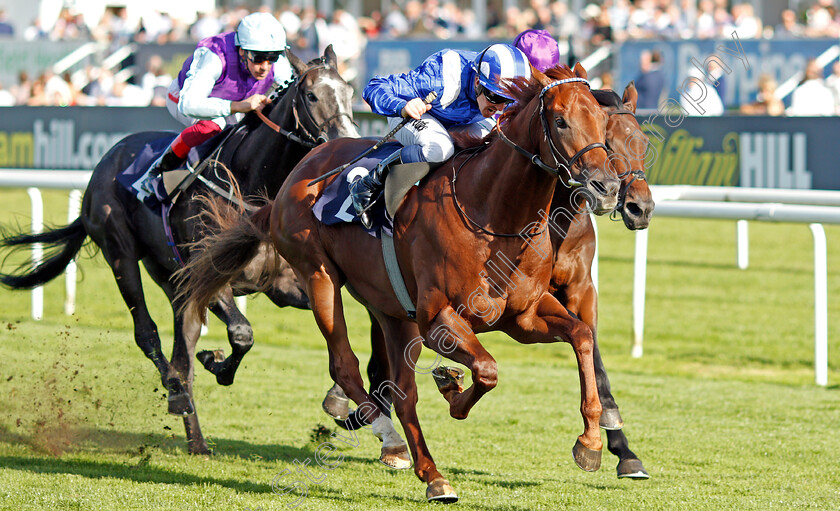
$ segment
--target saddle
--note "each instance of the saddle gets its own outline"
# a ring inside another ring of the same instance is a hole
[[[202,163],[210,157],[222,143],[227,145],[240,143],[245,134],[240,131],[234,132],[235,127],[229,127],[206,142],[190,150],[185,162],[177,169],[165,172],[162,176],[148,177],[149,167],[166,149],[179,133],[170,131],[160,138],[146,143],[133,162],[117,176],[117,181],[142,203],[156,213],[161,213],[161,205],[174,203],[182,191],[186,190],[198,177],[198,173],[203,169]]]
[[[372,153],[366,156],[343,171],[325,187],[313,206],[313,213],[323,224],[332,225],[344,223],[361,223],[352,205],[348,186],[356,179],[370,172],[379,165],[385,165],[389,167],[385,182],[384,192],[374,203],[372,213],[373,226],[365,231],[372,236],[380,238],[380,231],[391,236],[393,229],[393,220],[408,191],[439,165],[424,162],[401,164],[388,160],[401,146],[398,142],[388,142]]]

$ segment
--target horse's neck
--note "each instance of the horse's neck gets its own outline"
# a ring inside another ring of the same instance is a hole
[[[478,211],[476,221],[494,231],[509,233],[519,232],[535,222],[543,222],[552,200],[556,179],[537,167],[502,140],[496,139],[481,155],[475,158],[462,174],[469,177],[463,185],[458,187],[459,198],[469,211]],[[529,152],[540,154],[539,139],[543,134],[538,115],[534,115],[535,101],[517,114],[515,118],[501,127],[507,137]]]
[[[260,122],[245,138],[232,157],[232,169],[240,181],[243,193],[252,193],[264,189],[271,197],[277,192],[290,171],[306,152],[306,149],[271,129],[264,123]],[[292,99],[289,95],[295,91],[288,91],[281,101],[273,107],[268,118],[282,128],[292,132],[295,128]]]

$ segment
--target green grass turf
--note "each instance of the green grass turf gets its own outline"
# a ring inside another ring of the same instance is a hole
[[[811,236],[806,225],[750,223],[750,269],[735,268],[735,223],[654,218],[650,234],[645,354],[641,359],[630,358],[633,235],[618,224],[600,218],[601,298],[599,342],[632,447],[652,476],[647,482],[616,479],[616,458],[605,451],[601,471],[586,474],[575,467],[570,450],[582,428],[576,366],[569,345],[523,346],[497,333],[481,337],[499,363],[499,384],[463,422],[452,420],[430,377],[419,376],[419,413],[428,444],[441,470],[461,496],[457,509],[493,510],[626,509],[840,509],[840,446],[833,435],[839,421],[838,384],[840,314],[835,298],[840,292],[840,228],[827,226],[829,249],[829,388],[813,384],[813,260]],[[221,387],[199,367],[194,392],[203,430],[217,453],[211,457],[186,455],[182,422],[166,413],[165,395],[154,368],[134,344],[130,318],[102,256],[82,259],[76,315],[63,315],[63,278],[46,286],[44,320],[29,319],[30,293],[0,290],[0,509],[123,510],[288,510],[303,494],[281,495],[272,492],[272,479],[308,460],[315,466],[313,431],[319,424],[334,428],[319,406],[329,385],[325,345],[308,311],[278,310],[262,297],[248,301],[248,313],[258,338],[231,387]],[[394,472],[377,463],[380,442],[363,430],[355,447],[336,442],[344,459],[333,471],[315,467],[298,510],[426,509],[424,486],[410,471]],[[171,314],[161,292],[147,279],[146,294],[168,353],[171,349]],[[4,224],[27,222],[28,200],[24,191],[0,191],[0,216]],[[352,341],[363,364],[369,355],[366,314],[348,299],[347,313]],[[48,221],[65,223],[66,193],[45,193]],[[214,319],[199,349],[227,347],[223,326]],[[290,484],[303,476],[286,475],[280,482]]]

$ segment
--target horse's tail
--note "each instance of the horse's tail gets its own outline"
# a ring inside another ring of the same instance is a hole
[[[208,228],[208,234],[190,247],[191,256],[188,264],[173,275],[177,288],[177,299],[181,304],[180,309],[183,314],[193,314],[205,320],[207,306],[211,304],[219,293],[245,270],[261,252],[261,247],[268,243],[268,253],[274,255],[270,263],[274,263],[277,257],[270,240],[269,229],[272,201],[250,215],[242,215],[240,211],[227,205],[212,201],[205,201],[209,207],[203,216],[203,222]],[[273,271],[280,265],[266,263],[257,272],[260,276],[261,286],[267,288],[273,280]]]
[[[6,252],[3,262],[13,253],[21,252],[37,244],[43,245],[47,256],[40,261],[34,264],[29,258],[10,273],[0,273],[0,284],[11,289],[31,289],[43,285],[59,276],[76,256],[84,244],[87,238],[87,233],[80,217],[76,220],[68,225],[37,234],[29,233],[16,234],[3,231],[0,235],[0,251]]]

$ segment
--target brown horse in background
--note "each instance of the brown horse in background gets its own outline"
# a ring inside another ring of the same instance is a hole
[[[201,253],[182,273],[180,294],[194,314],[201,314],[227,280],[256,255],[269,235],[277,251],[287,260],[306,289],[318,325],[329,346],[331,376],[365,412],[375,434],[383,440],[383,457],[408,461],[404,446],[389,418],[382,414],[364,388],[357,361],[348,340],[340,289],[343,285],[370,310],[383,328],[396,397],[394,404],[410,445],[416,475],[428,485],[426,493],[430,500],[457,501],[454,490],[438,471],[423,438],[415,409],[417,398],[414,370],[421,343],[471,370],[474,383],[464,391],[448,386],[441,387],[453,418],[464,419],[481,397],[497,385],[496,361],[480,344],[475,334],[499,329],[522,343],[570,342],[577,358],[581,388],[581,408],[585,429],[572,450],[576,463],[585,470],[598,470],[602,445],[597,422],[601,413],[592,358],[593,338],[589,326],[575,318],[548,291],[554,261],[545,213],[551,206],[558,178],[580,188],[559,188],[558,194],[569,208],[580,209],[583,199],[589,199],[596,214],[606,214],[616,206],[619,181],[609,170],[604,142],[607,118],[590,92],[582,66],[573,70],[559,67],[511,86],[518,102],[507,110],[487,144],[463,158],[455,158],[428,176],[420,187],[410,190],[394,222],[396,253],[411,299],[417,306],[416,320],[409,317],[398,301],[388,279],[379,241],[352,225],[325,226],[318,221],[310,210],[327,183],[309,184],[314,179],[349,160],[372,145],[373,141],[343,139],[329,142],[314,150],[296,167],[273,202],[250,217],[216,218],[225,229],[203,241]],[[493,280],[486,271],[491,265],[505,280]],[[556,162],[551,168],[544,161]]]

